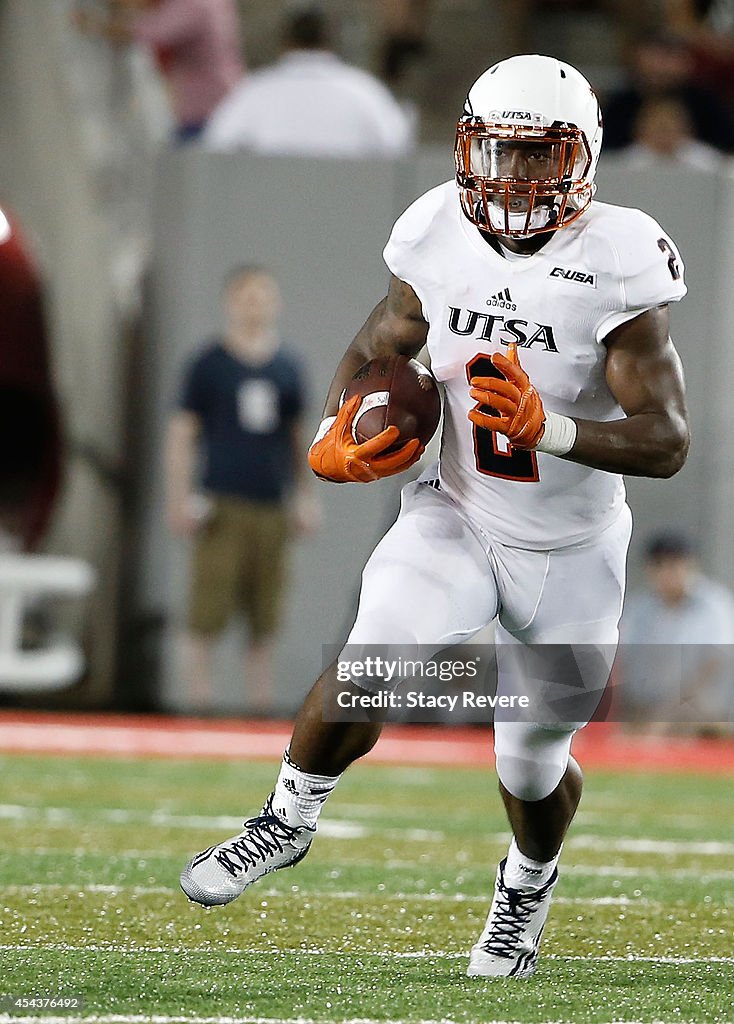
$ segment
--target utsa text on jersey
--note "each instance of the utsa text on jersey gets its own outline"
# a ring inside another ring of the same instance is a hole
[[[542,345],[547,351],[558,352],[552,325],[541,324],[518,318],[508,319],[502,316],[449,306],[448,328],[455,334],[465,336],[476,336],[483,341],[497,341],[504,346],[513,342],[524,348],[529,348],[535,344]],[[477,329],[480,322],[482,326],[477,334]]]

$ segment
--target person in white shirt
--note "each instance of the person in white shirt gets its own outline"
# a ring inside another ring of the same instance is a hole
[[[686,535],[670,531],[651,538],[644,553],[647,586],[631,594],[626,603],[620,629],[619,692],[621,718],[658,734],[678,732],[706,735],[731,732],[734,707],[734,665],[731,658],[734,641],[734,597],[727,587],[703,574],[698,566],[694,545]]]
[[[396,157],[408,153],[415,143],[414,122],[384,85],[368,72],[348,65],[329,49],[328,27],[324,16],[316,9],[296,13],[288,21],[284,35],[285,53],[275,64],[250,74],[213,112],[202,139],[204,147],[216,151],[249,151],[264,155],[345,158]]]
[[[658,169],[668,166],[686,167],[692,170],[713,173],[720,169],[725,158],[721,152],[714,147],[695,138],[689,113],[681,100],[671,94],[647,98],[637,116],[633,143],[619,152],[628,167],[636,169]]]
[[[591,719],[607,684],[618,640],[631,521],[622,474],[665,478],[676,474],[687,458],[689,436],[682,370],[669,331],[669,305],[685,296],[683,265],[674,243],[654,220],[642,211],[594,201],[594,178],[602,140],[601,108],[589,83],[574,67],[550,57],[524,54],[490,67],[470,88],[455,136],[456,177],[421,196],[398,218],[383,254],[392,275],[387,296],[379,302],[340,360],[326,402],[323,419],[307,458],[321,479],[364,484],[405,470],[422,455],[418,438],[395,448],[396,426],[360,444],[352,432],[361,399],[339,400],[362,364],[385,354],[415,357],[425,344],[445,399],[440,461],[403,488],[400,514],[364,567],[358,612],[346,645],[310,691],[301,709],[272,794],[242,832],[193,857],[180,876],[187,897],[206,906],[229,903],[264,874],[299,861],[309,850],[323,805],[348,766],[371,749],[380,735],[381,721],[346,719],[341,696],[362,700],[394,695],[395,679],[380,670],[406,649],[419,666],[495,621],[498,703],[493,721],[499,790],[514,834],[506,858],[499,864],[489,917],[469,956],[468,976],[525,978],[534,973],[563,841],[581,797],[582,772],[570,752],[574,733]],[[519,692],[529,713],[502,711]]]

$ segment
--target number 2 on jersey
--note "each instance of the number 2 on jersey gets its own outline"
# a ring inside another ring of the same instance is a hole
[[[681,275],[679,265],[675,253],[667,239],[660,237],[657,242],[658,247],[667,259],[668,268],[672,278],[675,281],[679,280]]]
[[[539,478],[536,452],[512,448],[507,441],[505,451],[500,446],[505,438],[494,431],[472,424],[476,468],[481,474],[521,482],[538,482]],[[467,378],[469,382],[473,376],[505,378],[486,354],[477,354],[466,366]]]

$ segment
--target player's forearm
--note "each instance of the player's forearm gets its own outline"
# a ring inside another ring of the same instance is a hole
[[[358,369],[374,355],[373,348],[373,341],[384,314],[386,300],[382,300],[374,309],[349,346],[342,357],[337,367],[329,389],[324,407],[323,416],[328,417],[336,415],[339,405],[340,396]]]
[[[650,412],[632,415],[625,419],[608,422],[576,420],[578,431],[575,444],[565,459],[610,472],[639,476],[666,478],[671,477],[681,469],[687,457],[690,439],[686,421],[682,417]]]
[[[370,357],[352,343],[343,356],[338,365],[328,392],[323,412],[323,417],[335,416],[338,412],[340,396],[356,372]]]
[[[340,396],[360,367],[373,358],[401,354],[414,357],[424,344],[424,334],[422,325],[418,328],[415,321],[393,315],[389,310],[386,298],[376,306],[347,349],[338,365],[328,393],[323,413],[324,417],[337,415]]]

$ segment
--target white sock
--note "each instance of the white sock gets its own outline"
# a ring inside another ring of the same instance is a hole
[[[333,777],[307,773],[298,768],[291,760],[286,749],[275,787],[272,804],[274,813],[291,825],[298,826],[306,825],[310,827],[315,826],[323,806],[339,780],[340,776]]]
[[[561,850],[551,861],[545,862],[536,861],[525,856],[519,849],[513,836],[507,856],[506,865],[504,871],[504,882],[507,887],[526,892],[534,891],[545,885],[551,878],[558,862]]]

